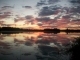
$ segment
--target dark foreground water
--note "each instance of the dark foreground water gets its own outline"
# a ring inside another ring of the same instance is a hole
[[[71,33],[67,34],[64,32],[63,32],[56,34],[52,33],[36,32],[25,32],[23,33],[19,33],[13,34],[15,33],[11,34],[0,34],[0,60],[69,60],[71,55],[72,54],[65,53],[71,46],[71,45],[75,39],[73,39],[80,36],[80,33]]]

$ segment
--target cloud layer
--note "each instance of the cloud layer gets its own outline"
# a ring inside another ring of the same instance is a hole
[[[1,27],[5,26],[10,27],[8,26],[13,27],[19,27],[23,28],[21,27],[28,28],[35,28],[36,25],[38,29],[39,28],[55,28],[55,27],[59,28],[74,27],[78,26],[80,18],[80,9],[79,0],[75,1],[77,0],[38,0],[32,1],[26,0],[28,1],[24,0],[25,1],[19,0],[16,1],[8,0],[8,2],[4,0],[5,1],[1,1],[2,3],[0,5],[0,26],[3,26]],[[74,22],[75,20],[75,24]],[[3,4],[4,3],[6,4]]]

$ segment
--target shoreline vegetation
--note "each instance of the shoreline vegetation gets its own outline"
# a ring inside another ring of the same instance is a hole
[[[66,52],[69,53],[71,54],[71,56],[70,60],[80,60],[80,37],[76,38],[75,39],[75,40],[71,46],[71,48]]]
[[[51,33],[58,34],[56,33],[64,32],[68,34],[69,33],[75,33],[73,32],[79,33],[80,31],[80,30],[74,30],[66,28],[65,30],[61,30],[57,28],[51,29],[42,29],[44,30],[38,29],[25,29],[19,28],[7,27],[4,27],[0,28],[0,33],[9,33],[7,34],[12,33],[27,32],[38,32]]]

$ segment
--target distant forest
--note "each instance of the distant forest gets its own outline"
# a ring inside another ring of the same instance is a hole
[[[7,27],[2,27],[1,29],[0,27],[0,31],[48,31],[61,32],[80,32],[80,30],[73,30],[69,29],[61,30],[56,28],[52,29],[46,29],[42,30],[38,29],[25,29],[19,28]]]

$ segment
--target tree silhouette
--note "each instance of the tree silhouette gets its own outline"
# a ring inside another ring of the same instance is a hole
[[[74,41],[73,45],[72,43],[72,47],[67,51],[70,53],[71,53],[71,59],[69,60],[80,60],[80,37],[76,38],[76,41]]]

